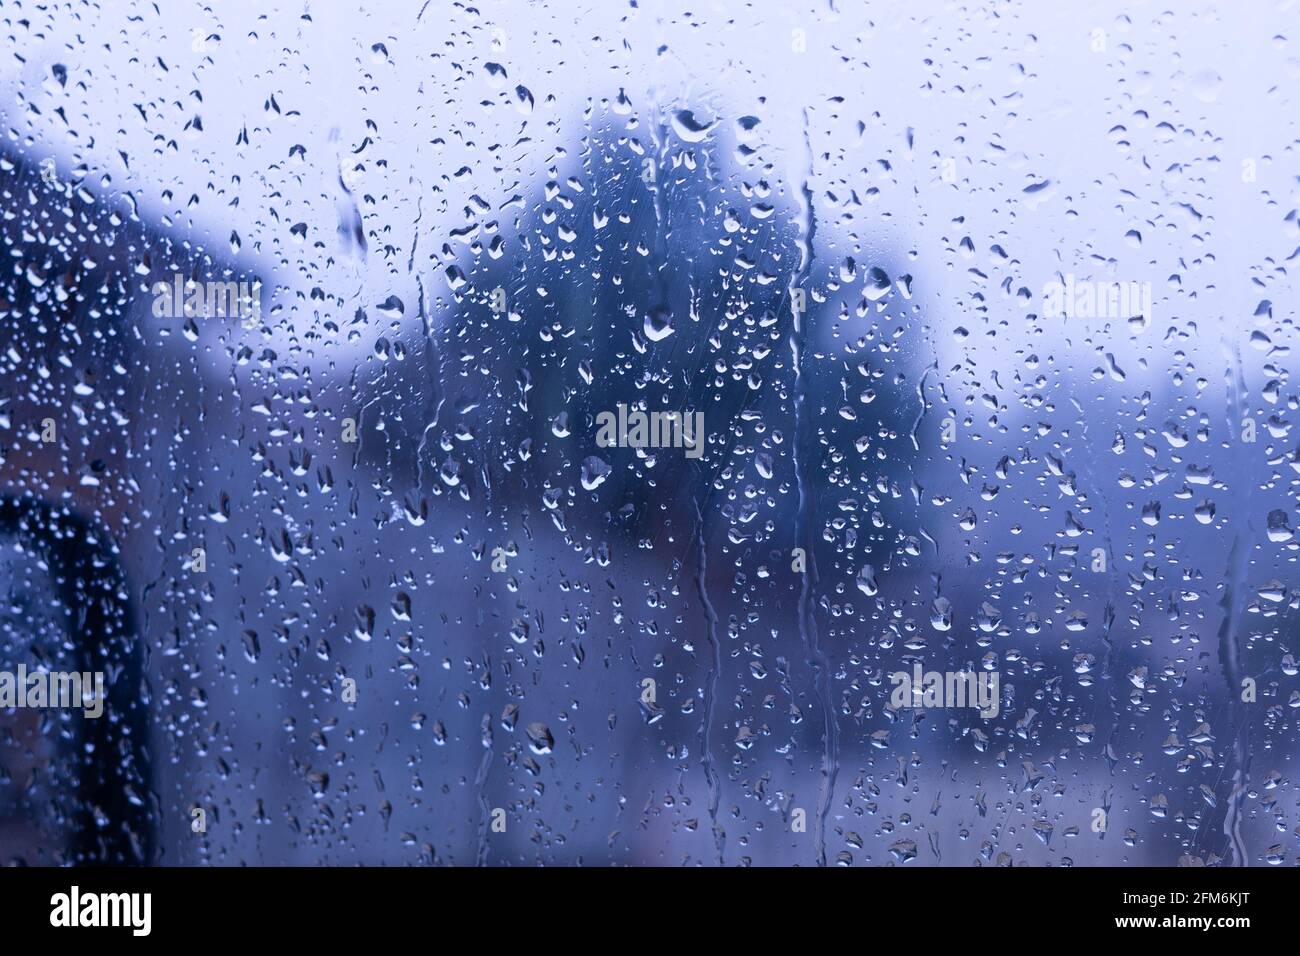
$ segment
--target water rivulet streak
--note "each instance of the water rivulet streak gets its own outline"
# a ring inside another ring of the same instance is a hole
[[[711,661],[705,693],[703,717],[700,733],[701,758],[709,792],[709,812],[714,839],[718,865],[724,865],[725,834],[718,822],[718,810],[720,802],[720,788],[712,746],[712,735],[714,708],[721,662],[721,650],[717,635],[717,613],[707,593],[707,559],[704,521],[698,500],[694,503],[697,522],[697,586],[701,602],[706,614],[708,639],[711,651]]]
[[[1233,730],[1232,764],[1233,771],[1223,824],[1223,833],[1228,842],[1228,850],[1234,866],[1246,866],[1250,862],[1241,832],[1242,799],[1246,790],[1250,772],[1249,719],[1242,705],[1242,668],[1237,633],[1240,622],[1240,595],[1246,586],[1249,541],[1251,536],[1249,479],[1239,462],[1234,479],[1234,503],[1238,521],[1246,525],[1245,543],[1240,528],[1234,533],[1225,570],[1223,596],[1220,603],[1223,614],[1218,632],[1219,656],[1228,688],[1229,719]],[[1232,363],[1225,375],[1229,402],[1228,430],[1231,435],[1243,420],[1241,397],[1246,391],[1239,350],[1232,349]]]
[[[811,586],[818,582],[810,517],[811,502],[806,449],[811,425],[807,394],[807,380],[803,365],[805,351],[803,317],[798,305],[804,297],[795,294],[809,274],[816,226],[810,184],[813,164],[808,115],[805,108],[803,118],[806,163],[799,193],[799,266],[790,279],[789,296],[792,305],[793,321],[789,342],[794,372],[795,420],[794,460],[798,497],[796,539],[806,558],[806,569],[801,577],[798,611],[799,628],[807,663],[813,672],[816,691],[823,714],[823,745],[822,778],[816,817],[815,843],[818,865],[826,866],[825,830],[837,772],[838,729],[831,699],[829,662],[820,646],[811,608]]]

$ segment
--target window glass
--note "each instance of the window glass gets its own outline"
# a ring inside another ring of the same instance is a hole
[[[5,264],[0,273],[0,493],[48,509],[2,556],[0,671],[45,658],[106,675],[106,715],[0,707],[0,859],[43,862],[68,851],[187,864],[1122,865],[1293,864],[1297,845],[1296,482],[1293,261],[1300,241],[1294,168],[1297,58],[1293,4],[731,3],[488,3],[202,4],[13,5],[0,32],[0,80],[8,97],[0,166]],[[60,749],[89,735],[94,756],[60,772]],[[30,542],[78,542],[57,561]]]

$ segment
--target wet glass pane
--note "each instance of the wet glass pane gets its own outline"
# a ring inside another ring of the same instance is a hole
[[[0,306],[0,671],[104,680],[41,706],[0,694],[0,860],[217,864],[1063,865],[1294,864],[1297,848],[1296,490],[1293,261],[1297,253],[1295,6],[974,3],[566,4],[495,0],[482,4],[196,4],[14,5],[4,13]]]

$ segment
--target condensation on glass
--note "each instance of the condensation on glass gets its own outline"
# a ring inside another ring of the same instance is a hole
[[[364,16],[320,6],[15,7],[6,23],[0,355],[0,670],[64,664],[106,674],[109,704],[98,722],[58,708],[0,707],[0,857],[6,862],[142,861],[195,864],[1099,865],[1294,864],[1297,850],[1296,488],[1293,261],[1300,241],[1293,165],[1298,57],[1290,22],[1265,8],[897,4],[569,5],[498,0],[481,4],[370,5]]]

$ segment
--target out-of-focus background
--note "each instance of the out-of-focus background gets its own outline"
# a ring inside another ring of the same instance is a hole
[[[0,710],[0,856],[6,863],[649,865],[1291,865],[1297,858],[1296,488],[1293,263],[1299,252],[1297,4],[761,3],[282,3],[0,4],[3,232],[0,343],[0,664],[98,660],[117,678],[106,733],[67,713]],[[620,405],[704,413],[705,451],[597,447],[595,417]],[[997,717],[958,707],[892,708],[890,672],[980,669],[1001,678]],[[261,281],[257,315],[184,314],[155,293],[178,278],[186,289]],[[1077,288],[1141,287],[1149,299],[1052,309],[1053,282]]]

